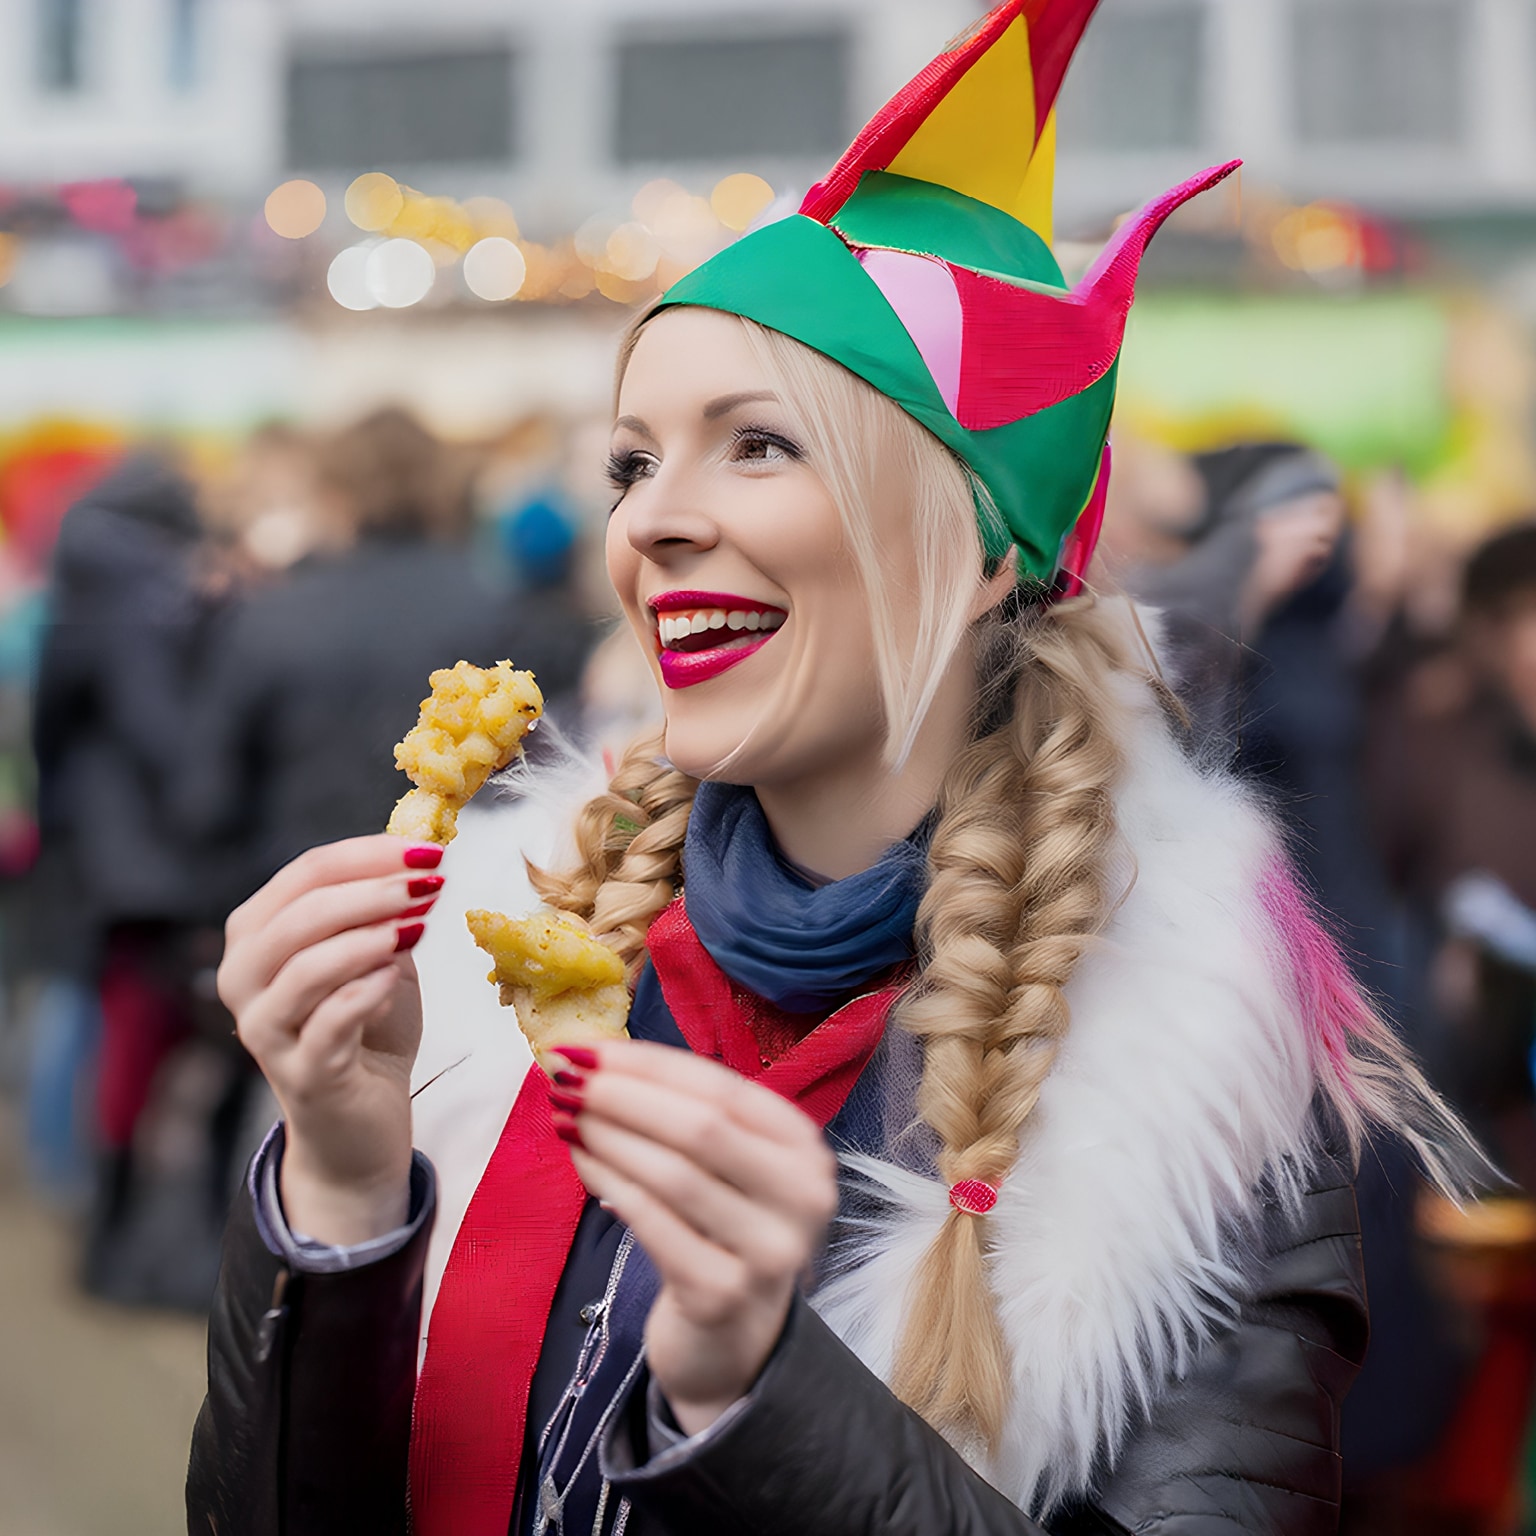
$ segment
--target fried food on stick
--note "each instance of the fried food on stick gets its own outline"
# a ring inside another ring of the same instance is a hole
[[[493,958],[494,969],[487,978],[499,984],[501,1004],[515,1008],[517,1020],[541,1064],[551,1071],[559,1062],[543,1055],[554,1044],[588,1042],[602,1037],[623,1038],[630,1005],[624,961],[617,953],[591,936],[573,916],[541,908],[520,920],[480,908],[466,913],[466,921],[477,945]]]
[[[458,813],[492,773],[506,767],[518,756],[524,735],[541,714],[544,700],[531,672],[513,670],[509,661],[499,661],[493,669],[482,669],[462,660],[453,667],[436,670],[430,674],[431,695],[422,702],[419,720],[395,749],[395,762],[417,786],[399,800],[390,818],[386,831],[423,841],[447,844],[455,835]]]

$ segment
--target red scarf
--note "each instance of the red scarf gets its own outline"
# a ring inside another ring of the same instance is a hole
[[[563,1143],[555,1136],[542,1071],[530,1070],[458,1231],[430,1320],[429,1344],[416,1392],[411,1455],[412,1519],[417,1536],[508,1536],[524,1439],[528,1398],[550,1310],[586,1198]],[[678,899],[658,916],[648,933],[648,950],[667,1005],[690,1047],[781,1093],[824,1126],[836,1115],[880,1042],[890,1008],[905,982],[902,978],[851,1002],[796,1040],[793,1019],[731,981],[707,954]]]

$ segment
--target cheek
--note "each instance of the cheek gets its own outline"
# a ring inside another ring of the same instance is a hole
[[[625,596],[626,583],[632,591],[639,558],[626,534],[624,513],[621,506],[610,515],[605,532],[605,559],[610,582],[621,597]]]
[[[626,619],[641,642],[647,656],[651,655],[651,631],[649,618],[642,615],[637,600],[641,558],[628,537],[623,511],[620,507],[609,519],[605,539],[605,557],[609,581],[624,610]]]

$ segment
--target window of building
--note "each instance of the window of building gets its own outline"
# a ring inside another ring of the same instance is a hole
[[[1205,137],[1206,8],[1202,0],[1182,0],[1178,3],[1104,6],[1091,23],[1064,84],[1060,100],[1059,125],[1063,149],[1105,152],[1197,148]]]
[[[314,170],[348,171],[382,165],[389,167],[464,162],[504,162],[515,152],[514,97],[514,54],[506,45],[358,56],[355,51],[308,51],[290,59],[287,86],[287,155],[290,166]]]
[[[1465,107],[1467,30],[1471,8],[1461,0],[1297,0],[1293,16],[1294,54],[1294,101],[1297,137],[1304,143],[1394,143],[1452,146],[1461,139]]]
[[[636,38],[619,43],[616,60],[617,86],[613,154],[618,163],[713,161],[756,161],[766,158],[818,158],[836,154],[848,139],[850,42],[846,32],[832,30],[808,33],[678,38]]]
[[[203,0],[169,0],[168,28],[167,77],[172,90],[183,93],[194,91],[198,83],[201,60],[202,26],[205,8]]]
[[[63,93],[81,90],[85,83],[85,0],[36,0],[36,70],[38,83],[44,90]]]

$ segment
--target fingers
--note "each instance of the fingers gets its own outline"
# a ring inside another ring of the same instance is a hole
[[[303,950],[287,961],[268,986],[254,995],[239,1015],[239,1036],[258,1062],[294,1043],[310,1016],[339,989],[393,962],[398,933],[393,923],[346,931]]]
[[[402,983],[399,968],[391,961],[341,986],[316,1007],[303,1026],[294,1049],[290,1073],[300,1089],[338,1078],[356,1057],[367,1023],[386,1006],[395,987]]]
[[[265,925],[278,911],[308,891],[319,887],[413,871],[425,873],[437,867],[443,850],[433,845],[416,845],[393,834],[381,834],[314,847],[291,862],[229,917],[227,931],[231,944]]]
[[[317,886],[306,890],[270,915],[264,924],[247,930],[229,945],[217,979],[221,998],[237,1016],[254,994],[270,983],[285,964],[301,951],[345,931],[391,920],[403,921],[423,917],[436,897],[425,892],[430,882],[403,870],[385,876]]]
[[[757,1143],[768,1155],[789,1164],[790,1180],[782,1202],[751,1198],[687,1156],[657,1141],[623,1129],[595,1114],[582,1114],[579,1127],[586,1152],[611,1170],[622,1170],[623,1181],[715,1246],[745,1262],[752,1274],[777,1277],[792,1276],[804,1268],[821,1237],[827,1216],[821,1184],[823,1174],[835,1188],[830,1174],[820,1166],[808,1167],[806,1157],[791,1158],[768,1143]]]
[[[725,1320],[751,1291],[755,1279],[745,1260],[709,1241],[681,1217],[669,1205],[595,1155],[573,1149],[572,1157],[577,1171],[587,1189],[610,1206],[652,1258],[666,1283],[678,1288],[699,1321],[708,1324]]]
[[[628,1081],[604,1093],[603,1103],[617,1108],[623,1098],[639,1093],[642,1084],[667,1092],[677,1097],[711,1105],[743,1128],[790,1147],[822,1142],[820,1130],[808,1116],[772,1090],[750,1082],[726,1066],[691,1052],[649,1042],[629,1040],[605,1040],[590,1048],[601,1069],[592,1072],[588,1083]]]
[[[834,1160],[815,1122],[769,1090],[747,1082],[725,1068],[706,1074],[688,1074],[706,1088],[706,1095],[618,1072],[606,1065],[587,1076],[580,1091],[585,1135],[589,1121],[624,1132],[633,1140],[657,1145],[767,1206],[830,1219],[809,1196],[835,1183]],[[773,1137],[756,1128],[765,1122],[790,1134]],[[627,1156],[614,1155],[613,1162],[628,1169]],[[793,1118],[793,1125],[783,1126],[785,1115]]]

